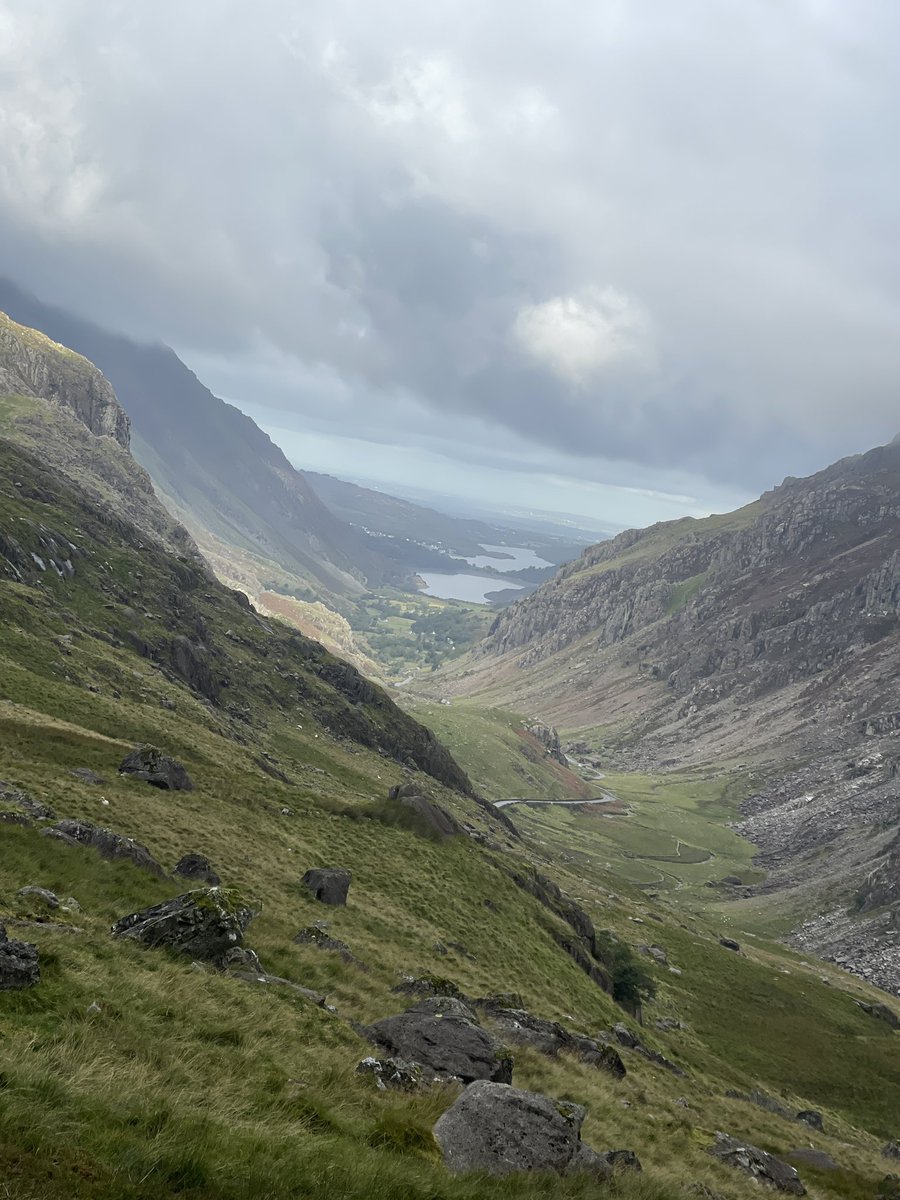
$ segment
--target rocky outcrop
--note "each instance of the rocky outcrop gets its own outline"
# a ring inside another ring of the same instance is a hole
[[[494,1028],[505,1043],[528,1045],[544,1054],[554,1057],[563,1052],[569,1053],[583,1061],[620,1079],[625,1077],[626,1069],[619,1054],[611,1045],[598,1042],[584,1035],[571,1033],[558,1023],[537,1017],[525,1010],[502,1007],[488,1001],[475,1003],[483,1007]]]
[[[390,803],[396,805],[410,814],[415,822],[424,833],[436,840],[442,840],[465,833],[462,826],[450,812],[427,796],[423,795],[420,788],[415,784],[408,783],[392,788],[388,798]]]
[[[120,764],[118,769],[120,774],[141,780],[156,787],[167,790],[193,791],[193,784],[184,766],[154,746],[145,745],[130,752]]]
[[[18,990],[34,986],[41,981],[37,947],[29,943],[9,939],[4,925],[0,922],[0,990]]]
[[[301,880],[302,885],[311,893],[315,900],[330,906],[345,906],[352,878],[351,872],[342,868],[315,868],[306,871]]]
[[[555,728],[539,721],[534,721],[524,725],[525,731],[535,738],[544,748],[549,756],[564,766],[568,766],[568,759],[563,750],[558,732]]]
[[[796,1195],[805,1195],[806,1191],[796,1170],[784,1162],[752,1145],[718,1132],[715,1143],[709,1152],[717,1159],[750,1175],[756,1180],[777,1190]]]
[[[51,808],[35,800],[27,792],[0,781],[0,822],[8,824],[29,825],[41,821],[55,820],[55,813]]]
[[[457,1078],[467,1083],[480,1079],[509,1083],[512,1075],[512,1058],[499,1040],[481,1026],[473,1010],[463,1002],[453,997],[430,997],[403,1013],[377,1021],[364,1031],[371,1041],[393,1057],[409,1062],[419,1063],[438,1076]]]
[[[85,358],[54,342],[37,331],[17,324],[0,312],[0,393],[41,397],[68,409],[95,435],[111,437],[127,450],[130,439],[130,424],[127,414],[117,400],[112,387],[96,367]]]
[[[165,876],[165,872],[146,847],[130,838],[116,834],[105,828],[95,826],[89,823],[72,819],[63,819],[52,827],[43,830],[42,835],[70,846],[83,846],[96,850],[102,857],[110,860],[125,859],[161,878]]]
[[[207,888],[187,893],[121,918],[112,927],[113,937],[134,939],[154,948],[163,946],[193,958],[225,967],[229,950],[239,945],[254,914],[236,891],[222,888]]]
[[[498,1083],[480,1081],[470,1085],[434,1126],[434,1134],[448,1169],[455,1174],[478,1172],[498,1176],[534,1171],[550,1171],[561,1175],[584,1171],[605,1180],[612,1175],[612,1167],[606,1158],[581,1142],[580,1132],[586,1113],[582,1106]]]

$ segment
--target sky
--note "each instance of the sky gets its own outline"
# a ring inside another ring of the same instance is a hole
[[[127,334],[171,344],[210,387],[254,416],[301,466],[631,523],[728,509],[781,481],[891,438],[899,429],[900,6],[890,0],[494,0],[242,0],[0,0],[0,250],[4,271],[42,297]]]

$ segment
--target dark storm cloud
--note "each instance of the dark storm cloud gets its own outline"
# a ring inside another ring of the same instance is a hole
[[[750,5],[734,0],[599,2],[348,0],[336,3],[211,0],[0,0],[0,246],[6,270],[46,296],[128,331],[173,342],[185,355],[235,362],[254,399],[338,429],[391,437],[479,427],[577,458],[624,460],[757,486],[891,435],[899,424],[895,349],[900,279],[896,233],[898,10],[873,0],[851,7],[827,0]],[[309,387],[317,370],[335,386]]]

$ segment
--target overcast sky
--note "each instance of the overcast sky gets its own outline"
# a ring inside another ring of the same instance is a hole
[[[248,410],[301,465],[464,491],[632,522],[725,508],[781,480],[892,437],[900,428],[900,208],[900,4],[884,0],[303,0],[0,0],[0,249],[4,271],[44,297],[126,332],[168,342],[217,391]]]

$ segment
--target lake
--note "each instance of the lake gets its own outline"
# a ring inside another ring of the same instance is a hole
[[[521,589],[522,585],[494,577],[461,573],[445,573],[420,570],[416,572],[425,582],[424,594],[446,599],[454,599],[483,604],[488,603],[486,594],[509,589]]]
[[[483,544],[481,548],[487,552],[486,554],[462,559],[475,567],[492,567],[504,572],[521,570],[530,567],[545,567],[553,565],[539,557],[529,548],[520,547],[487,545]],[[498,557],[505,554],[512,557]]]

